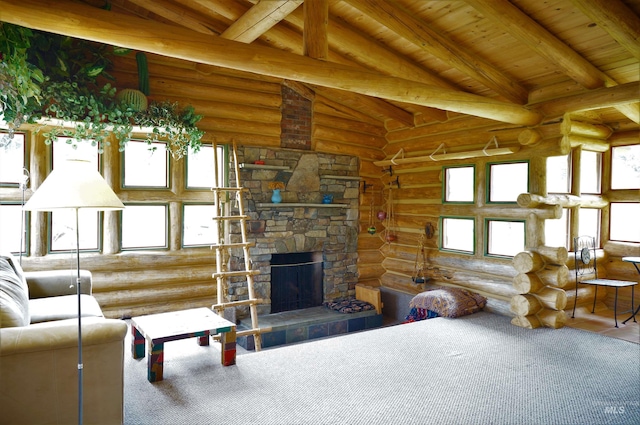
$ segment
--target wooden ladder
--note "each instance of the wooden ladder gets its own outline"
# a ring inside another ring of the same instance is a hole
[[[224,309],[245,305],[249,306],[251,321],[251,329],[237,331],[237,336],[253,335],[256,352],[261,349],[261,330],[258,325],[257,304],[264,304],[265,300],[256,298],[254,288],[254,276],[260,272],[251,270],[251,260],[249,248],[255,244],[247,241],[247,229],[246,222],[248,218],[244,213],[244,203],[243,194],[248,190],[240,186],[239,169],[236,145],[234,141],[233,145],[232,160],[235,170],[235,187],[224,187],[219,183],[218,156],[217,146],[214,142],[214,186],[212,190],[214,194],[214,238],[217,242],[212,247],[216,252],[216,271],[212,276],[217,281],[217,303],[211,307],[219,315],[224,316]],[[245,277],[248,290],[248,300],[228,301],[228,280],[233,277]],[[230,256],[229,249],[243,249],[244,265],[244,270],[230,271],[228,265]],[[241,242],[231,243],[229,233],[230,223],[235,221],[239,223],[241,231]],[[231,215],[230,201],[235,197],[237,204],[238,215]]]

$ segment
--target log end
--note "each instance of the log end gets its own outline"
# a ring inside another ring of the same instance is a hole
[[[515,317],[511,320],[511,324],[521,327],[529,329],[533,329],[541,327],[542,325],[538,318],[534,315],[529,316],[519,316]]]

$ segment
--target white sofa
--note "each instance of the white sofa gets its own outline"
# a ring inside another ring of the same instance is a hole
[[[0,424],[65,424],[78,423],[78,337],[76,271],[23,272],[17,261],[9,254],[0,254]],[[85,424],[122,424],[124,419],[124,375],[124,343],[127,327],[125,321],[104,318],[99,305],[92,295],[91,274],[87,271],[81,271],[83,379],[83,419]]]

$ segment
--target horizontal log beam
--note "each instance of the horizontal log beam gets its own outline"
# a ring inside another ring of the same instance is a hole
[[[579,93],[548,101],[537,104],[529,105],[544,114],[547,120],[563,117],[565,113],[572,112],[584,111],[637,103],[640,84],[636,81],[611,87],[606,87]],[[636,116],[634,122],[638,122],[640,119]]]
[[[589,196],[585,195],[581,196],[569,195],[549,195],[545,196],[528,193],[522,193],[517,198],[517,202],[520,207],[527,208],[534,208],[543,205],[558,205],[564,208],[582,207],[593,208],[605,208],[608,204],[607,199],[599,196]]]

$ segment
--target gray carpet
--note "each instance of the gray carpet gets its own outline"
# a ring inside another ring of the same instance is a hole
[[[132,360],[127,340],[125,359],[125,424],[453,424],[459,425],[472,424],[640,424],[640,345],[570,328],[526,330],[512,325],[507,317],[482,312],[456,320],[440,318],[253,352],[240,351],[235,366],[221,367],[218,344],[200,348],[194,339],[165,343],[164,381],[152,384],[146,380],[146,359]]]

